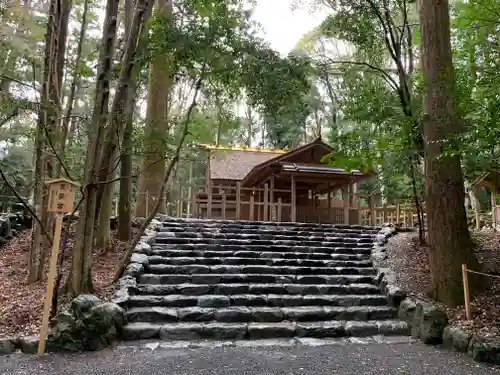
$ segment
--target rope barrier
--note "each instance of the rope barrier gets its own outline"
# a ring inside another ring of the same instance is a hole
[[[475,271],[474,271],[467,269],[467,272],[475,274],[478,274],[491,277],[494,278],[500,278],[500,275],[494,275],[486,273]]]

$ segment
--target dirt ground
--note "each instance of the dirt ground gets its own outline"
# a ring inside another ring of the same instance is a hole
[[[427,254],[427,247],[418,244],[418,234],[413,232],[400,233],[390,239],[388,246],[388,259],[380,264],[380,266],[390,268],[396,272],[399,285],[410,294],[428,300],[427,293],[430,275]],[[453,324],[473,332],[480,333],[484,336],[500,336],[500,278],[492,278],[492,288],[486,292],[473,298],[471,302],[473,317],[473,321],[466,321],[464,306],[454,309],[447,309],[449,317]],[[487,272],[496,273],[500,272],[500,233],[492,232],[474,232],[473,237],[476,246],[475,251],[483,267]]]
[[[28,252],[30,244],[30,230],[25,230],[0,249],[0,336],[29,335],[38,334],[43,308],[43,302],[46,289],[46,276],[48,269],[48,264],[45,268],[45,275],[42,281],[27,285],[27,268]],[[112,232],[112,239],[109,245],[103,249],[95,249],[93,255],[93,261],[92,276],[96,294],[103,299],[109,298],[114,291],[113,287],[107,286],[112,280],[117,265],[125,249],[125,243],[118,242]],[[71,262],[71,250],[73,246],[73,233],[70,233],[64,257],[63,270],[63,285]],[[59,300],[59,311],[67,305],[68,299],[63,295]]]

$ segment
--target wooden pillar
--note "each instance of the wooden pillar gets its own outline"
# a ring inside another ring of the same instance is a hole
[[[278,197],[277,210],[277,221],[280,222],[282,221],[282,198],[280,197]]]
[[[350,214],[349,205],[349,187],[347,186],[343,188],[343,204],[344,224],[349,224],[349,212]]]
[[[177,216],[178,218],[182,217],[183,205],[183,190],[181,187],[180,191],[180,195],[178,199],[177,206]]]
[[[249,220],[253,221],[254,219],[254,202],[255,198],[254,195],[255,191],[253,189],[250,198],[249,216]]]
[[[328,223],[332,223],[333,222],[332,218],[333,214],[331,204],[331,185],[329,181],[328,186],[328,190],[327,195],[328,193],[327,201],[328,219]]]
[[[193,191],[192,187],[193,185],[193,166],[194,162],[192,161],[191,160],[189,172],[188,188],[187,207],[187,211],[186,215],[188,218],[192,216],[193,204],[193,197],[192,199]]]
[[[268,203],[269,197],[269,187],[267,183],[266,182],[264,186],[263,211],[263,219],[264,221],[268,221],[269,219],[268,214],[269,216],[269,201]]]
[[[295,177],[292,173],[291,180],[291,221],[296,223],[297,219],[297,205],[296,188],[296,184]]]
[[[238,181],[236,187],[236,218],[237,220],[241,220],[241,183],[242,182]]]
[[[222,219],[226,219],[226,194],[225,190],[223,191],[222,192],[222,206],[221,211]]]
[[[197,193],[197,189],[195,189],[193,190],[195,191],[191,190],[191,207],[192,208],[188,209],[188,217],[194,217],[198,218],[199,216],[198,208]],[[192,189],[191,186],[190,189]]]
[[[209,220],[212,216],[212,182],[210,179],[208,182],[207,195],[208,193],[207,211],[207,217]]]
[[[270,209],[271,215],[270,213],[271,217],[270,220],[273,221],[277,220],[276,219],[275,207],[274,202],[274,195],[275,183],[275,179],[274,174],[271,178],[270,197],[270,205],[271,211]]]
[[[370,209],[369,207],[370,217],[370,224],[371,226],[375,226],[376,224],[376,215],[375,204],[373,195],[370,195],[368,199],[369,199],[369,203]]]

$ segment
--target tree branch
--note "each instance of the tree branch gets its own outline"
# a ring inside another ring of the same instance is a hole
[[[392,89],[397,90],[399,89],[399,85],[394,78],[391,77],[390,74],[381,68],[378,67],[367,62],[349,61],[335,60],[328,58],[329,62],[332,64],[343,64],[352,65],[365,66],[370,69],[381,74],[391,87]]]
[[[39,224],[42,231],[47,238],[50,244],[51,246],[52,244],[52,237],[46,230],[41,220],[30,206],[20,195],[8,180],[2,169],[0,167],[0,176],[12,192],[16,198],[30,214]]]
[[[205,68],[206,64],[204,64],[200,77],[196,84],[196,90],[194,94],[193,99],[187,111],[186,117],[184,120],[183,132],[176,148],[174,156],[168,165],[158,194],[158,198],[151,212],[142,224],[139,230],[130,243],[118,267],[114,277],[113,282],[117,281],[120,278],[132,255],[135,247],[140,240],[147,227],[156,215],[163,199],[167,183],[174,168],[178,161],[186,138],[189,133],[189,126],[191,115],[197,103],[197,98],[205,73]]]

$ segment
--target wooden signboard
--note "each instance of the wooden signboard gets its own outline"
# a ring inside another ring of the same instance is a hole
[[[48,330],[50,311],[54,285],[54,280],[57,269],[57,260],[61,235],[63,214],[72,212],[75,196],[75,191],[78,184],[69,180],[61,178],[45,182],[49,190],[49,197],[47,211],[55,213],[55,227],[50,261],[50,265],[47,283],[47,289],[44,302],[44,308],[40,333],[40,337],[37,354],[40,358],[45,352],[46,337]]]

